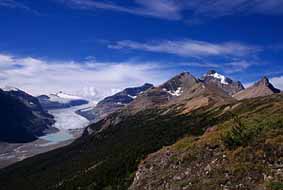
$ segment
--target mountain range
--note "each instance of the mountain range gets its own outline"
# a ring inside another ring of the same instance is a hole
[[[105,98],[99,102],[97,104],[94,108],[89,108],[78,110],[77,113],[82,116],[93,122],[99,121],[101,119],[118,110],[124,107],[133,101],[137,96],[141,94],[148,89],[153,87],[153,85],[147,83],[143,85],[138,87],[127,88],[122,91],[115,94],[111,96]]]
[[[38,137],[50,132],[55,132],[56,130],[51,126],[55,123],[53,116],[49,114],[43,109],[38,100],[34,97],[18,89],[14,88],[4,88],[0,90],[0,108],[1,118],[0,137],[0,141],[4,142],[15,143],[29,142],[34,140]]]
[[[58,189],[62,190],[77,189],[172,189],[196,190],[207,189],[213,190],[226,189],[272,189],[282,186],[283,173],[281,169],[283,153],[282,139],[283,129],[283,96],[280,90],[273,87],[266,77],[247,89],[239,82],[228,78],[214,71],[210,71],[199,79],[187,72],[181,73],[157,87],[148,84],[143,90],[126,90],[102,101],[99,106],[111,107],[110,111],[103,116],[95,123],[86,128],[84,135],[68,146],[27,159],[0,171],[0,186],[5,189]],[[113,103],[119,106],[112,108]]]
[[[71,95],[61,92],[59,92],[59,93],[47,95],[42,95],[37,97],[37,98],[42,106],[45,110],[60,109],[68,108],[70,107],[82,105],[90,103],[89,102],[83,98],[77,96]]]

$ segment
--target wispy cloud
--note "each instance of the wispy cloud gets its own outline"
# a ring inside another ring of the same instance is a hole
[[[196,20],[198,24],[200,21],[199,17],[208,17],[213,18],[220,17],[228,15],[235,15],[239,14],[243,15],[253,14],[276,15],[283,14],[283,1],[277,0],[235,0],[231,1],[223,0],[191,0],[189,1],[183,0],[135,0],[130,4],[122,4],[114,3],[118,1],[84,0],[56,0],[59,2],[64,3],[70,7],[75,8],[89,10],[101,9],[127,13],[137,15],[146,16],[165,19],[172,20],[179,20],[184,19],[191,23],[195,23]]]
[[[87,97],[88,96],[99,99],[112,93],[114,89],[122,89],[126,87],[140,85],[146,82],[150,82],[158,84],[167,79],[166,72],[161,73],[159,63],[141,63],[133,61],[117,62],[99,62],[91,60],[87,60],[82,62],[68,61],[51,61],[29,57],[16,57],[9,55],[0,55],[0,87],[7,86],[5,85],[18,87],[30,93],[38,95],[44,93],[52,93],[60,91],[63,91]]]
[[[60,2],[64,3],[68,6],[74,8],[89,10],[101,9],[127,13],[135,15],[139,15],[166,19],[173,20],[177,20],[181,19],[182,15],[181,13],[184,7],[183,7],[181,3],[176,3],[176,1],[174,0],[135,0],[133,4],[129,5],[122,5],[118,4],[113,1],[109,1],[85,0],[57,0]]]
[[[12,0],[0,0],[0,6],[12,8],[19,8],[28,9],[30,8],[25,5],[16,1]]]
[[[119,41],[115,43],[108,46],[109,48],[120,49],[127,49],[140,50],[150,52],[154,52],[172,54],[185,57],[192,57],[215,56],[229,56],[242,57],[254,53],[261,51],[261,48],[259,47],[233,42],[219,43],[212,43],[201,41],[191,40],[185,39],[187,40],[174,41],[170,41],[148,42],[144,43],[126,40],[127,41]]]
[[[37,15],[41,15],[40,14],[37,10],[33,9],[25,4],[15,0],[0,0],[0,7],[3,7],[17,9],[22,9],[26,11],[30,12]]]
[[[196,16],[219,17],[229,15],[242,14],[240,15],[254,14],[275,15],[279,14],[283,14],[283,2],[279,0],[239,0],[230,1],[224,0],[193,0],[186,3],[187,9],[193,10],[194,15]]]
[[[186,66],[189,68],[211,69],[214,69],[222,72],[229,75],[244,71],[250,67],[253,66],[260,64],[262,64],[261,62],[257,62],[250,60],[245,60],[231,61],[215,62],[207,61],[203,60],[205,61],[194,62],[190,62],[180,63],[177,65],[181,65]]]

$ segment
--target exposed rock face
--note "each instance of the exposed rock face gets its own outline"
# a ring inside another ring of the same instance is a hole
[[[267,77],[263,77],[260,81],[257,82],[252,86],[244,90],[239,92],[232,97],[237,98],[235,99],[240,100],[245,99],[258,97],[271,95],[275,93],[280,93],[280,90],[275,88],[269,81]]]
[[[0,120],[1,124],[0,131],[0,141],[16,143],[14,142],[28,142],[36,139],[36,137],[55,130],[55,129],[51,127],[54,122],[53,116],[44,111],[36,98],[18,89],[4,91],[0,90],[0,108],[1,116]]]
[[[165,91],[166,91],[173,96],[180,96],[182,93],[183,92],[189,89],[199,82],[194,76],[187,72],[183,72],[169,80],[159,87],[161,89]]]
[[[110,114],[124,107],[134,100],[139,96],[145,91],[153,87],[153,85],[147,83],[142,86],[139,87],[127,88],[122,91],[117,93],[112,96],[107,97],[98,103],[93,109],[83,110],[79,110],[77,113],[85,117],[90,120],[95,121],[93,122],[98,121]]]
[[[200,79],[206,84],[214,85],[223,90],[226,94],[231,95],[232,95],[244,89],[243,85],[238,81],[234,81],[231,79],[220,74],[213,70],[210,70]]]

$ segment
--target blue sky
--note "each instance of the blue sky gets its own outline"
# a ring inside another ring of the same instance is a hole
[[[0,85],[13,85],[34,94],[48,93],[60,90],[85,96],[94,96],[98,98],[108,95],[124,87],[139,85],[145,82],[160,83],[181,71],[188,71],[199,77],[209,69],[214,69],[228,76],[248,84],[257,80],[263,75],[267,75],[276,86],[283,89],[283,0],[234,0],[233,2],[225,0],[130,0],[117,1],[111,0],[0,0]]]

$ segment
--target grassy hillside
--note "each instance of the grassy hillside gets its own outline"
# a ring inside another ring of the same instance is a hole
[[[191,113],[182,114],[171,106],[170,111],[154,109],[141,112],[123,119],[117,125],[111,125],[101,133],[83,137],[67,147],[28,159],[22,162],[5,169],[0,172],[0,187],[5,190],[16,189],[64,189],[68,190],[77,189],[127,189],[131,184],[140,161],[144,159],[148,154],[155,152],[178,141],[171,149],[176,153],[176,158],[171,158],[177,161],[182,154],[192,147],[196,147],[191,150],[192,158],[189,157],[188,160],[200,159],[206,155],[203,151],[207,143],[212,150],[223,148],[226,156],[235,155],[232,153],[240,147],[257,146],[262,147],[258,140],[263,140],[268,137],[261,134],[270,135],[270,141],[277,143],[282,143],[282,137],[279,136],[281,128],[276,126],[274,130],[269,130],[269,127],[265,127],[264,122],[272,121],[280,124],[282,117],[283,97],[280,95],[271,97],[252,100],[246,100],[241,103],[228,106],[223,106],[216,108],[207,107],[199,109]],[[234,126],[233,122],[239,116],[245,125],[243,138],[231,130],[231,126]],[[206,130],[214,126],[219,126],[216,131],[207,136]],[[280,187],[280,180],[274,180],[268,185]],[[265,154],[268,158],[273,158],[278,156],[273,155],[274,151],[270,151],[272,155]],[[260,119],[262,127],[256,128],[258,122],[256,118]],[[226,174],[219,170],[219,180]],[[279,146],[273,145],[271,150],[277,150]],[[151,183],[150,179],[145,180],[145,184]],[[101,123],[97,123],[95,127],[100,127]],[[249,157],[249,150],[247,149],[247,156],[243,158]],[[266,117],[271,120],[262,121]],[[185,140],[177,141],[186,136]],[[156,170],[156,172],[160,171],[163,175],[163,170]],[[249,126],[253,126],[250,133]],[[157,181],[162,179],[157,176]],[[155,174],[162,176],[160,172]],[[251,140],[248,144],[246,140]],[[231,166],[228,162],[226,166]],[[150,170],[151,167],[145,167]]]
[[[232,119],[216,125],[200,137],[196,138],[190,135],[171,146],[164,148],[160,151],[149,156],[140,164],[134,184],[132,185],[132,189],[190,189],[197,190],[208,189],[210,190],[229,189],[272,190],[283,190],[283,96],[275,96],[246,100],[232,106],[224,108],[225,111],[233,115]]]

